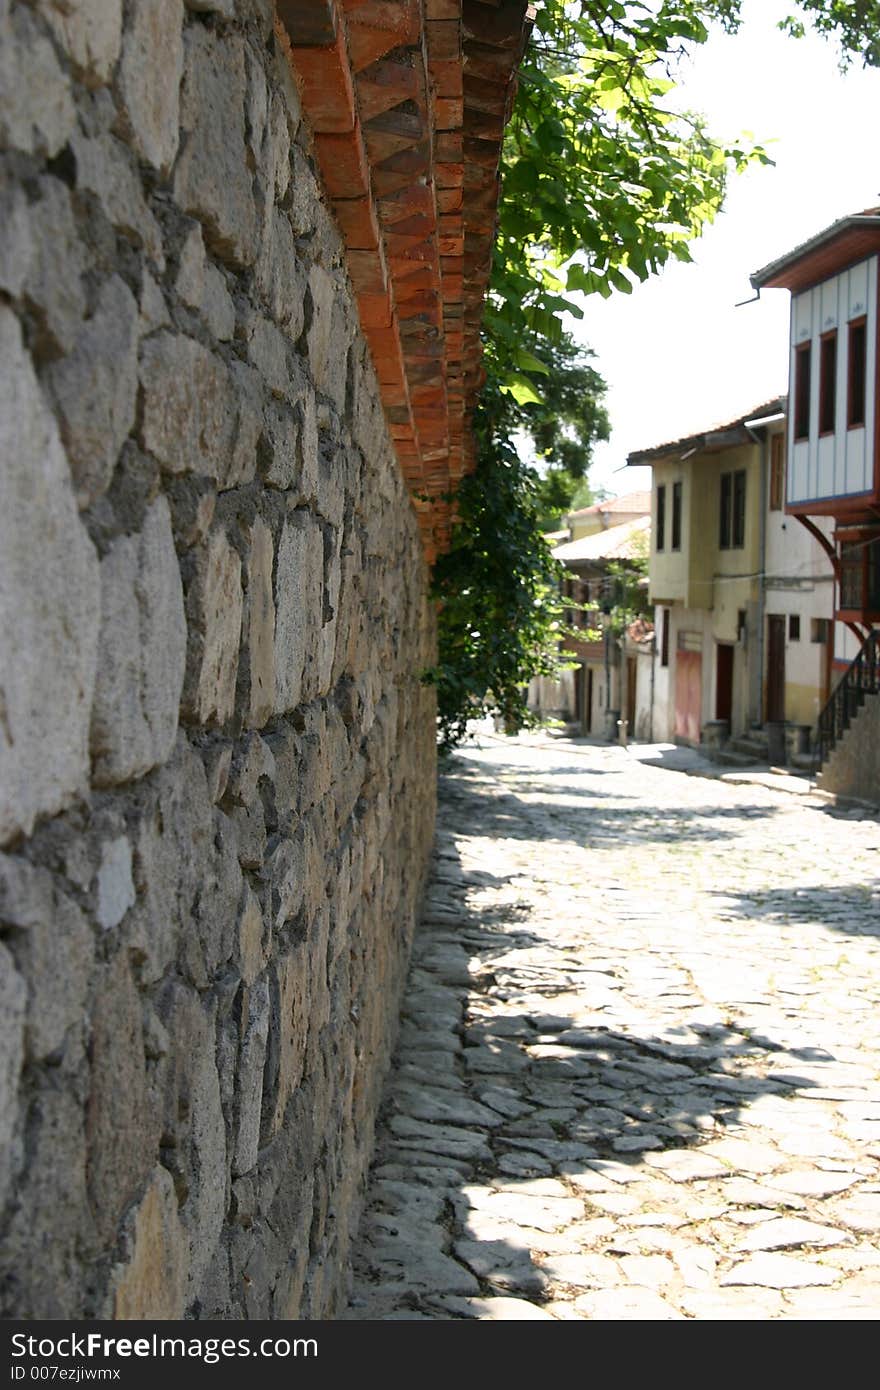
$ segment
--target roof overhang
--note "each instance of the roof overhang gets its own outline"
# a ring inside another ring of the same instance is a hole
[[[805,290],[837,273],[845,267],[880,251],[880,213],[871,211],[842,218],[809,240],[750,276],[753,289],[784,288],[797,292]]]
[[[324,185],[345,243],[348,269],[358,303],[361,325],[373,358],[390,433],[417,512],[429,563],[449,543],[452,511],[449,494],[476,461],[469,423],[481,377],[480,321],[489,278],[496,224],[502,137],[515,92],[515,78],[532,22],[525,0],[276,0],[276,32],[297,78]]]
[[[765,427],[785,417],[786,397],[779,397],[758,406],[733,421],[647,449],[632,452],[627,457],[627,466],[643,466],[665,461],[686,459],[696,455],[718,453],[728,449],[756,442],[754,430]]]

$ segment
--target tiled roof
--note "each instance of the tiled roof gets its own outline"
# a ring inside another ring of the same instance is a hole
[[[570,518],[579,518],[609,513],[613,513],[642,515],[651,512],[651,493],[646,491],[640,491],[601,501],[588,507],[576,510],[568,514]]]
[[[556,558],[566,563],[635,558],[646,553],[646,539],[650,532],[651,520],[650,515],[640,515],[632,520],[575,541],[565,543],[554,548],[553,553]]]
[[[834,272],[841,258],[850,263],[880,249],[880,208],[874,207],[843,217],[750,276],[750,283],[754,289],[783,287],[795,290],[802,289]]]
[[[357,297],[362,328],[372,353],[389,428],[418,513],[428,560],[449,543],[451,506],[446,497],[475,462],[468,421],[482,378],[479,331],[494,242],[502,135],[515,91],[515,76],[531,23],[526,0],[276,0],[276,31],[290,58],[314,137],[320,171],[345,242],[348,269]]]
[[[630,453],[627,458],[627,464],[634,466],[639,466],[652,460],[686,452],[712,452],[741,443],[750,442],[751,437],[745,423],[753,425],[784,413],[787,405],[787,396],[774,397],[727,421],[703,427],[698,431],[686,434],[672,440]]]

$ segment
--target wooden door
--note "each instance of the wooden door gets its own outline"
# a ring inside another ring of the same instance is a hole
[[[702,668],[701,652],[695,651],[679,650],[676,655],[675,700],[675,735],[697,745],[700,739]]]
[[[635,736],[636,704],[637,666],[636,657],[627,657],[627,706],[625,716],[628,722],[630,739]]]
[[[717,647],[716,668],[716,719],[730,722],[732,717],[734,656],[734,645],[718,643]]]
[[[785,720],[785,659],[786,619],[784,615],[768,615],[767,625],[766,720],[772,722]]]

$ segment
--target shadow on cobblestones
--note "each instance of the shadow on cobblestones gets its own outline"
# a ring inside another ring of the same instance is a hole
[[[846,934],[880,937],[880,878],[873,883],[814,885],[794,889],[786,888],[742,895],[724,894],[726,915],[730,913],[735,902],[739,904],[737,915],[745,919],[764,918],[785,925],[800,923],[824,927]]]
[[[506,777],[504,793],[499,794],[496,786],[468,773],[459,775],[467,790],[454,798],[461,806],[468,805],[471,834],[491,839],[534,839],[542,821],[549,823],[549,832],[554,839],[567,839],[594,847],[606,840],[618,843],[623,832],[635,846],[653,842],[670,843],[729,840],[735,838],[741,821],[771,818],[778,813],[772,805],[744,804],[729,807],[709,804],[678,808],[667,805],[639,803],[638,808],[618,804],[636,799],[615,789],[606,796],[603,789],[587,789],[557,783],[555,797],[541,795],[541,787],[529,781]]]
[[[519,763],[457,760],[442,779],[435,868],[414,950],[397,1051],[387,1085],[363,1220],[353,1257],[354,1294],[347,1318],[597,1319],[746,1318],[876,1315],[880,1257],[868,1240],[880,1227],[880,1174],[870,1146],[880,1141],[871,1070],[856,1045],[861,1032],[873,1039],[870,996],[850,998],[849,981],[869,982],[875,941],[830,943],[822,927],[854,931],[852,908],[867,901],[862,885],[796,887],[817,849],[818,807],[793,823],[781,803],[720,785],[715,805],[709,788],[683,777],[675,805],[663,806],[657,782],[609,781],[607,765],[539,767],[530,748]]]
[[[462,934],[427,928],[418,948],[400,1044],[381,1119],[382,1134],[356,1264],[358,1295],[349,1317],[431,1317],[520,1316],[492,1301],[505,1296],[528,1300],[536,1309],[558,1296],[558,1285],[587,1289],[615,1276],[611,1261],[645,1246],[639,1213],[655,1235],[680,1219],[676,1209],[687,1190],[688,1221],[711,1220],[726,1183],[735,1179],[735,1160],[705,1149],[707,1141],[723,1144],[726,1132],[738,1133],[750,1107],[762,1097],[784,1102],[815,1082],[789,1074],[784,1081],[759,1074],[767,1054],[786,1050],[770,1038],[742,1035],[733,1027],[708,1027],[696,1043],[580,1026],[573,1017],[515,1010],[475,1023],[486,979],[462,989],[456,965]],[[602,1254],[573,1254],[599,1243]]]

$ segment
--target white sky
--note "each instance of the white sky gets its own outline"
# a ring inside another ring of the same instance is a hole
[[[728,138],[747,131],[767,147],[777,166],[757,167],[731,183],[725,210],[692,249],[693,265],[673,264],[629,295],[584,301],[585,319],[571,327],[597,354],[596,365],[608,383],[608,404],[613,434],[609,444],[598,446],[590,480],[613,495],[650,486],[650,470],[630,468],[618,473],[630,451],[648,447],[733,417],[787,389],[788,291],[765,291],[758,303],[734,307],[752,296],[748,275],[847,213],[880,204],[880,165],[877,134],[880,123],[880,71],[851,68],[845,77],[838,73],[836,46],[812,35],[796,42],[775,30],[775,20],[795,8],[783,0],[744,0],[745,25],[735,38],[717,34],[684,67],[682,105],[704,113],[714,134]]]

